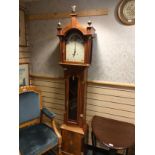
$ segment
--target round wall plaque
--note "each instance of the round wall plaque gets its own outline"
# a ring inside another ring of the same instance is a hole
[[[134,25],[135,23],[135,0],[122,0],[119,5],[118,8],[118,16],[121,22],[126,25]]]

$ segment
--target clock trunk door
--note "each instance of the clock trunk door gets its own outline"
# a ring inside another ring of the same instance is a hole
[[[78,101],[78,78],[73,76],[72,75],[69,79],[69,94],[68,109],[68,120],[70,121],[77,122],[77,115],[78,105],[77,107],[78,103],[77,105]]]

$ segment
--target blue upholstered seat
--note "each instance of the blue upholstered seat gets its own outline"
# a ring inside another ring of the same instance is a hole
[[[19,134],[19,141],[21,154],[26,155],[37,155],[42,153],[46,151],[50,148],[52,148],[58,144],[58,139],[52,128],[50,128],[46,125],[42,123],[40,124],[34,125],[29,127],[21,128]]]

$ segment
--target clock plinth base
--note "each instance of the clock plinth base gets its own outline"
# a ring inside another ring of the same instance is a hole
[[[84,145],[88,142],[86,142],[88,138],[87,139],[88,135],[88,130],[87,132],[88,127],[85,128],[87,129],[83,129],[79,127],[69,126],[65,124],[64,123],[61,127],[62,139],[62,152],[63,152],[69,155],[81,155],[85,152],[85,148]]]

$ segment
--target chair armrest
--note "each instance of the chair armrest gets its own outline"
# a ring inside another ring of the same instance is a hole
[[[61,151],[62,137],[57,128],[55,122],[53,118],[55,118],[56,114],[52,112],[51,113],[48,109],[44,108],[42,110],[42,114],[44,114],[53,121],[51,121],[51,126],[52,126],[54,131],[58,138],[59,154]]]
[[[47,117],[51,119],[55,118],[56,114],[52,112],[51,113],[48,109],[44,108],[42,109],[42,113],[46,115]]]

